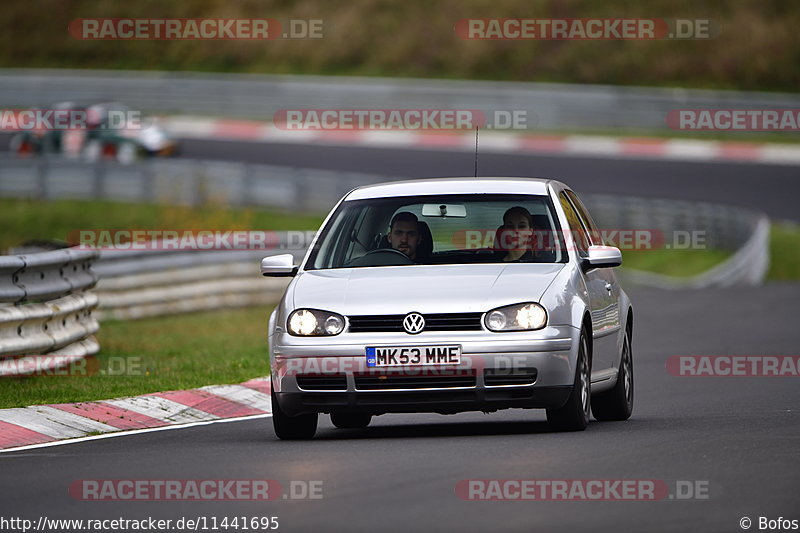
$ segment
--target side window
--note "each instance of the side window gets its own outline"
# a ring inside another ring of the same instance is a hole
[[[346,252],[346,248],[349,244],[348,239],[342,239],[339,236],[347,232],[352,232],[356,214],[353,209],[349,209],[345,208],[343,212],[334,219],[334,223],[318,241],[318,246],[321,241],[322,245],[314,258],[314,268],[332,268],[334,264],[338,264],[344,261],[343,257]]]
[[[578,249],[578,253],[583,256],[587,255],[590,242],[587,232],[582,223],[578,214],[572,205],[565,193],[561,192],[559,196],[559,200],[562,208],[567,218],[571,233]]]
[[[349,261],[357,257],[361,257],[369,250],[362,240],[364,238],[365,230],[365,221],[368,217],[371,210],[368,208],[361,211],[355,220],[348,246],[345,252],[345,261]],[[362,238],[358,238],[360,234]]]
[[[576,194],[571,190],[566,192],[567,196],[568,196],[588,231],[591,243],[597,245],[604,245],[602,234],[598,229],[592,218],[583,204]]]

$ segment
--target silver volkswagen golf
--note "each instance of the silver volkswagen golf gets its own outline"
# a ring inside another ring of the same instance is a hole
[[[626,420],[633,409],[632,303],[619,285],[614,268],[622,263],[619,249],[604,244],[592,218],[574,192],[557,180],[525,178],[438,178],[377,184],[352,190],[333,208],[299,266],[289,254],[264,257],[260,268],[264,276],[293,276],[269,323],[274,431],[280,439],[308,439],[315,435],[319,413],[329,413],[336,428],[364,428],[374,416],[386,413],[492,411],[509,408],[545,408],[548,422],[555,430],[584,430],[591,414],[598,420]]]

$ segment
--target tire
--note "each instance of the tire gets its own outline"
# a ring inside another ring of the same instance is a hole
[[[546,410],[548,422],[553,429],[559,431],[582,431],[587,427],[590,415],[591,374],[585,330],[582,330],[579,340],[579,350],[573,387],[567,402],[561,408]]]
[[[611,390],[599,394],[592,399],[591,406],[594,417],[599,421],[618,421],[627,420],[633,412],[634,392],[633,360],[630,335],[627,330],[623,342],[623,349],[616,384]]]
[[[331,413],[331,420],[334,426],[340,429],[357,429],[366,428],[371,421],[372,415],[359,413]]]
[[[280,407],[273,388],[271,392],[272,406],[272,418],[274,430],[278,438],[282,440],[307,440],[313,438],[316,431],[318,418],[317,413],[313,413],[294,416],[290,416],[283,412]]]
[[[24,156],[32,154],[32,147],[31,143],[20,135],[14,135],[11,139],[9,143],[9,151],[18,156]]]
[[[124,142],[117,147],[116,156],[117,162],[123,165],[130,165],[137,161],[139,157],[137,146],[129,142]]]
[[[85,161],[91,163],[95,163],[99,162],[102,158],[103,154],[103,148],[100,142],[96,140],[90,140],[84,147],[82,152],[82,156]]]

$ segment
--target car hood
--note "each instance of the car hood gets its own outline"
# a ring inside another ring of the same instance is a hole
[[[347,315],[376,314],[403,314],[413,311],[428,313],[463,312],[483,312],[498,306],[526,301],[538,301],[564,264],[514,264],[461,265],[428,265],[372,267],[304,271],[297,277],[290,290],[294,309],[305,307],[332,311]]]

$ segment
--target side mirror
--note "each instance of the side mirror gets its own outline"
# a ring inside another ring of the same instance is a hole
[[[610,246],[604,246],[594,245],[589,247],[587,257],[583,259],[583,270],[585,271],[594,268],[601,268],[616,267],[622,265],[622,256],[621,252],[618,248]]]
[[[278,277],[292,277],[297,273],[298,267],[293,264],[294,260],[293,256],[290,254],[282,254],[279,255],[264,257],[261,262],[261,272],[263,276]]]

